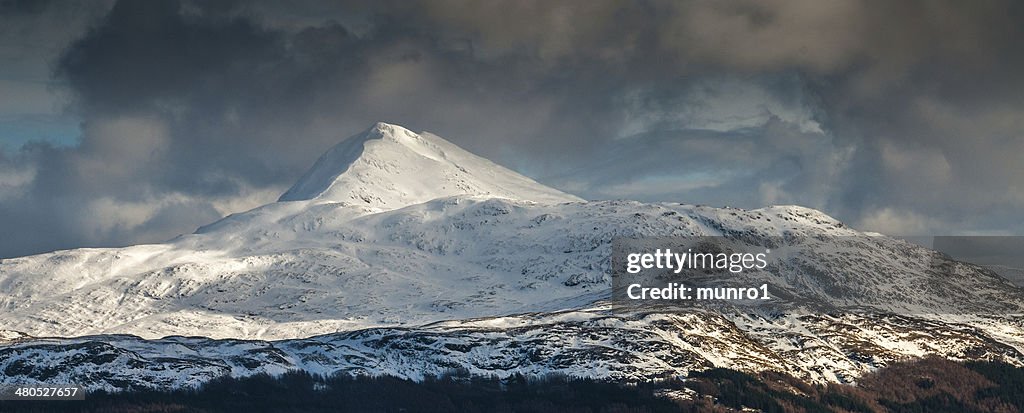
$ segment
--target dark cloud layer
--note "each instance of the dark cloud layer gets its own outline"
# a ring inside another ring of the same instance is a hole
[[[792,202],[819,208],[863,229],[905,234],[1022,232],[1019,212],[1024,205],[1024,52],[1020,47],[1024,7],[1015,2],[728,1],[722,2],[525,1],[223,2],[156,0],[90,4],[98,18],[53,56],[53,80],[68,97],[67,111],[82,120],[78,145],[35,143],[0,155],[0,257],[60,248],[159,241],[222,216],[275,199],[326,147],[380,119],[434,132],[470,150],[587,198],[626,198],[751,207]],[[60,4],[0,2],[0,24],[56,33],[67,28],[13,24],[62,12]]]

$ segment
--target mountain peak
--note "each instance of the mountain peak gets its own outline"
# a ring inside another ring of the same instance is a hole
[[[282,196],[278,201],[317,200],[327,202],[350,202],[384,210],[390,210],[443,197],[460,195],[489,196],[549,203],[580,201],[578,197],[563,193],[471,153],[435,135],[426,132],[415,133],[401,126],[379,122],[370,128],[341,142],[326,152],[301,179]]]

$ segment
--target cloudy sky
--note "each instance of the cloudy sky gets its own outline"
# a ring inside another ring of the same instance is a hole
[[[592,199],[624,198],[745,207],[795,203],[818,208],[861,229],[904,235],[1024,234],[1024,2],[788,0],[666,2],[653,1],[366,1],[213,2],[209,1],[0,1],[0,258],[80,246],[111,246],[164,240],[226,215],[275,200],[325,149],[381,120],[429,131],[550,185]]]

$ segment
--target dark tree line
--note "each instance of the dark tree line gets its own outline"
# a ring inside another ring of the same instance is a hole
[[[933,412],[970,413],[1011,413],[1024,412],[1024,369],[1004,363],[990,362],[959,363],[936,357],[912,361],[897,363],[860,378],[856,386],[836,384],[824,385],[813,385],[781,373],[767,372],[754,375],[726,369],[715,369],[692,373],[682,385],[698,393],[696,397],[680,403],[685,412],[723,412],[751,408],[770,413],[862,412],[929,413]]]
[[[504,379],[471,376],[464,371],[416,382],[392,377],[321,377],[302,372],[290,373],[275,377],[264,375],[242,378],[220,378],[195,389],[164,391],[143,390],[114,393],[96,392],[88,394],[85,401],[43,402],[0,402],[0,412],[429,412],[592,412],[596,413],[683,412],[733,412],[748,408],[770,413],[977,412],[1011,413],[1024,411],[1024,369],[1003,363],[985,362],[958,363],[938,358],[895,364],[860,378],[857,386],[810,384],[785,374],[772,372],[751,374],[725,369],[714,369],[693,373],[685,379],[636,384],[627,384],[559,376],[536,378],[517,376]]]
[[[138,391],[114,393],[96,392],[88,394],[85,401],[47,402],[0,402],[0,411],[127,412],[580,412],[635,413],[644,412],[674,412],[679,410],[673,402],[654,396],[654,384],[631,386],[593,380],[561,377],[529,378],[517,376],[502,380],[485,377],[472,377],[459,374],[431,378],[418,382],[392,377],[320,377],[301,372],[295,372],[276,377],[261,375],[244,378],[223,378],[212,381],[197,389],[168,391]]]

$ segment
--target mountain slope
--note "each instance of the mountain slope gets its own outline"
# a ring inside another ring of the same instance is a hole
[[[3,328],[23,331],[37,336],[127,333],[148,337],[201,334],[213,337],[287,338],[382,325],[425,323],[438,320],[568,308],[608,297],[608,260],[611,240],[618,236],[719,235],[721,230],[706,227],[702,222],[723,222],[716,209],[677,205],[650,205],[620,201],[545,206],[503,199],[445,198],[393,211],[366,215],[352,214],[347,205],[325,204],[270,219],[260,211],[234,218],[240,224],[224,225],[165,244],[115,249],[82,249],[8,260],[0,264],[0,309],[4,309]],[[779,208],[743,213],[762,216],[781,225],[795,209]],[[720,224],[729,229],[742,222],[732,219]],[[778,231],[782,228],[762,227],[755,231]],[[827,228],[807,221],[808,228]],[[41,283],[38,274],[50,275]]]

